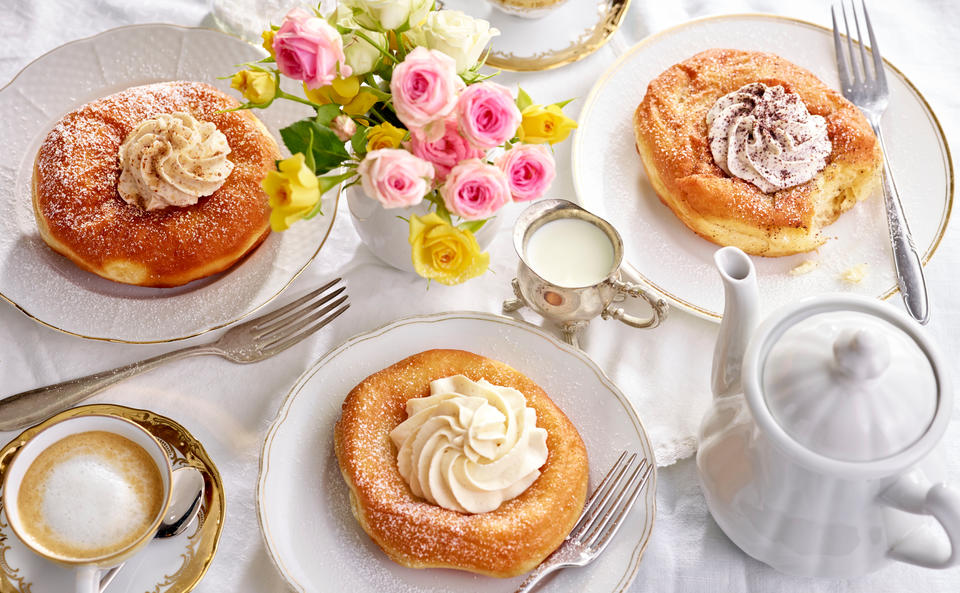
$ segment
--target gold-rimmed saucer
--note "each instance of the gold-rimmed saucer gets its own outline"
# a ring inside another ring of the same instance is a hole
[[[185,593],[192,590],[201,580],[215,555],[223,525],[225,501],[220,474],[201,444],[185,429],[173,420],[146,410],[108,404],[96,404],[70,409],[28,429],[0,449],[0,481],[13,456],[24,443],[43,428],[62,419],[93,414],[109,414],[131,420],[151,432],[164,446],[174,467],[193,466],[202,473],[205,483],[204,499],[196,522],[176,537],[152,542],[128,561],[132,568],[118,572],[113,588],[119,591],[145,591],[149,593]],[[12,532],[0,504],[0,593],[58,593],[73,588],[74,571],[52,564],[29,551]]]
[[[444,0],[444,8],[462,11],[472,16],[485,19],[500,31],[500,35],[493,39],[486,65],[508,71],[541,71],[559,67],[575,62],[591,54],[607,43],[619,27],[630,4],[630,0],[616,0],[568,1],[549,11],[545,16],[535,19],[520,18],[495,9],[489,2],[474,0]]]

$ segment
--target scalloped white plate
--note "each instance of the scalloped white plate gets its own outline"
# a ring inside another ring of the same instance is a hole
[[[351,338],[318,360],[295,384],[268,433],[262,450],[258,491],[258,514],[267,549],[281,574],[296,591],[303,593],[328,592],[335,578],[336,590],[357,593],[438,593],[442,592],[507,593],[515,590],[523,577],[500,579],[444,569],[413,570],[393,563],[363,531],[351,513],[348,489],[343,481],[333,449],[333,428],[347,393],[365,377],[410,355],[432,348],[459,348],[506,362],[538,383],[563,410],[579,431],[588,449],[591,492],[622,450],[640,451],[655,466],[653,450],[635,410],[626,397],[587,355],[565,344],[531,324],[491,314],[468,312],[452,312],[400,319],[378,329]],[[588,591],[592,593],[621,592],[631,583],[652,530],[656,506],[656,471],[612,543],[598,560],[584,568],[563,570],[537,590],[547,592]]]
[[[832,88],[839,88],[831,31],[814,24],[772,15],[722,15],[695,20],[646,38],[622,55],[598,80],[584,104],[573,148],[573,179],[580,204],[616,225],[625,243],[625,257],[637,270],[641,280],[680,309],[719,322],[723,305],[723,290],[711,257],[718,247],[687,229],[658,198],[648,180],[634,145],[633,112],[645,94],[648,83],[665,69],[701,51],[719,47],[773,52],[811,71]],[[897,290],[882,198],[878,193],[853,208],[823,232],[831,238],[816,252],[779,258],[754,257],[764,307],[771,309],[802,297],[838,291],[888,298]],[[953,198],[953,172],[946,140],[933,112],[917,89],[888,62],[885,71],[891,92],[890,105],[882,120],[886,146],[910,227],[924,263],[934,254],[948,222]],[[866,279],[854,286],[839,279],[842,272],[860,263],[868,263]],[[788,271],[807,259],[818,260],[819,266],[807,275],[791,276]],[[898,31],[876,31],[880,42]]]
[[[0,268],[0,295],[32,318],[55,329],[86,338],[137,343],[174,341],[187,338],[230,324],[270,302],[295,279],[319,252],[334,222],[338,193],[330,192],[324,198],[324,215],[298,224],[285,233],[272,233],[255,252],[226,272],[179,287],[167,289],[145,288],[114,283],[82,270],[47,247],[38,234],[31,203],[32,166],[38,147],[57,119],[86,102],[132,86],[167,80],[193,80],[207,82],[231,93],[228,80],[216,79],[236,72],[238,64],[263,57],[263,50],[229,35],[211,30],[160,24],[121,27],[60,46],[29,64],[0,92],[0,133],[8,159],[0,160]],[[267,110],[256,113],[278,139],[278,129],[309,113],[308,107],[279,101]]]

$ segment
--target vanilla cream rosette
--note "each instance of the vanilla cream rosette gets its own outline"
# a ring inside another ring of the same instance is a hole
[[[482,513],[494,510],[507,500],[513,499],[529,487],[540,475],[539,469],[547,459],[547,431],[536,426],[536,410],[526,406],[524,395],[514,388],[496,386],[482,379],[476,382],[461,375],[431,381],[431,396],[407,400],[408,419],[391,432],[391,438],[398,449],[398,469],[414,494],[446,509],[468,513]]]

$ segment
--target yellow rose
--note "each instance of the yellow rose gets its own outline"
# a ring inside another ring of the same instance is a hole
[[[337,78],[329,85],[316,89],[309,89],[304,82],[304,93],[308,100],[321,105],[333,103],[343,106],[343,112],[349,115],[358,116],[367,113],[378,100],[374,94],[365,90],[361,90],[359,77],[352,76],[345,79]]]
[[[269,204],[272,209],[270,220],[272,229],[276,231],[286,230],[294,222],[304,217],[312,211],[321,198],[317,176],[305,165],[305,156],[301,152],[278,162],[279,171],[270,171],[260,184],[269,197]]]
[[[240,91],[249,102],[260,105],[271,102],[274,98],[276,89],[276,83],[271,73],[251,70],[245,70],[236,73],[231,80],[231,87]]]
[[[412,215],[410,219],[410,231],[411,257],[416,272],[424,278],[431,279],[446,285],[455,285],[482,274],[487,270],[489,263],[489,254],[482,252],[472,232],[455,228],[440,218],[434,211],[422,218]]]
[[[548,142],[552,145],[565,140],[573,129],[577,127],[577,123],[572,119],[564,115],[560,107],[555,105],[544,106],[540,105],[531,105],[522,110],[522,122],[517,131],[517,135],[522,142],[536,144]]]
[[[272,45],[276,32],[276,31],[272,29],[268,29],[261,33],[261,37],[263,41],[261,46],[271,55],[269,56],[275,57],[275,53]]]
[[[380,149],[393,148],[398,148],[406,135],[406,129],[398,128],[388,122],[384,122],[375,126],[370,127],[366,137],[367,141],[366,148],[367,152]]]

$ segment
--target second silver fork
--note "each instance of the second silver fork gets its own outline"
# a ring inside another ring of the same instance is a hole
[[[342,280],[338,278],[275,311],[233,327],[214,342],[187,347],[114,369],[9,396],[0,401],[0,431],[16,430],[29,426],[82,401],[111,385],[128,378],[153,369],[167,362],[197,355],[217,355],[238,363],[254,363],[274,355],[300,342],[335,319],[350,307],[344,286],[333,289]]]
[[[835,9],[831,7],[834,41],[840,81],[843,95],[863,112],[877,137],[883,156],[883,193],[898,285],[907,311],[918,323],[925,324],[929,321],[928,298],[921,261],[910,231],[888,160],[881,129],[881,118],[888,105],[889,95],[883,63],[865,3],[861,0],[861,6],[870,42],[872,60],[868,61],[856,8],[851,0],[851,10],[857,39],[854,45],[844,2],[840,2],[844,32],[840,32]],[[859,50],[859,63],[854,51],[855,47]],[[841,39],[846,36],[846,45]]]

